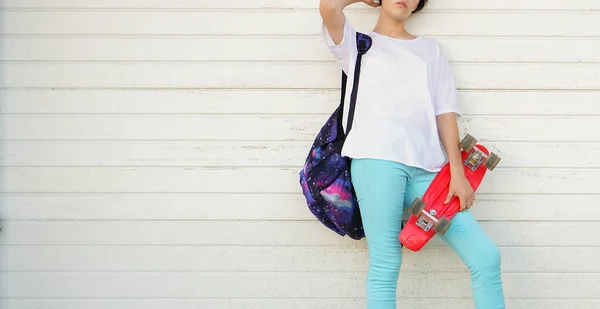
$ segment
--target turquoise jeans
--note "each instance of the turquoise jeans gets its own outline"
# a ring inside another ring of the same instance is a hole
[[[401,262],[401,245],[398,238],[400,231],[403,212],[415,198],[423,195],[436,174],[420,169],[389,161],[369,159],[353,159],[351,167],[352,180],[357,195],[369,251],[369,264],[367,280],[367,309],[396,309],[396,294]],[[489,238],[469,211],[465,211],[457,214],[452,220],[452,224],[444,235],[440,236],[458,255],[470,270],[474,302],[477,309],[505,309],[505,304],[501,279],[500,256],[497,245]]]

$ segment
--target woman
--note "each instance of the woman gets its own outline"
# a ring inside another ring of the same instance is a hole
[[[361,76],[352,130],[345,141],[342,154],[352,158],[351,174],[358,199],[369,252],[369,268],[367,282],[367,309],[395,309],[397,283],[401,261],[401,249],[398,237],[401,226],[402,214],[415,198],[422,196],[437,173],[447,161],[451,166],[451,181],[446,203],[453,197],[460,199],[461,211],[452,219],[452,224],[442,238],[467,265],[471,273],[473,299],[477,309],[494,309],[505,308],[500,266],[500,257],[497,245],[487,236],[469,210],[474,203],[474,193],[465,176],[461,161],[459,133],[456,119],[460,114],[454,77],[438,43],[432,39],[415,36],[407,32],[404,26],[407,18],[424,8],[428,0],[382,0],[378,21],[373,31],[369,33],[373,40],[372,46],[362,60]],[[380,6],[372,0],[321,0],[320,11],[323,21],[322,38],[348,77],[348,85],[352,85],[354,63],[357,52],[355,39],[356,33],[343,13],[344,7],[357,2],[363,2],[373,7]],[[346,124],[347,109],[342,123]]]

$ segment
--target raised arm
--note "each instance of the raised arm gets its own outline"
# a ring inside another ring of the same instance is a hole
[[[335,44],[339,44],[342,42],[344,33],[345,16],[343,12],[344,8],[350,5],[358,2],[362,2],[374,7],[379,6],[372,0],[320,0],[320,13],[324,23],[329,33]]]

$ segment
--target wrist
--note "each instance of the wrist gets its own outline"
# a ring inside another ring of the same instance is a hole
[[[450,170],[451,176],[458,175],[464,175],[464,169],[461,163],[456,164],[450,163]]]

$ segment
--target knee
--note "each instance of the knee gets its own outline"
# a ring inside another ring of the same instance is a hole
[[[497,245],[493,243],[489,243],[484,245],[478,246],[475,257],[468,266],[473,273],[483,274],[488,273],[492,274],[499,273],[501,268],[501,256],[500,251]]]
[[[397,281],[399,275],[401,264],[401,257],[400,253],[395,254],[378,255],[374,255],[370,257],[369,270],[374,279],[381,281],[388,281],[393,282]]]

